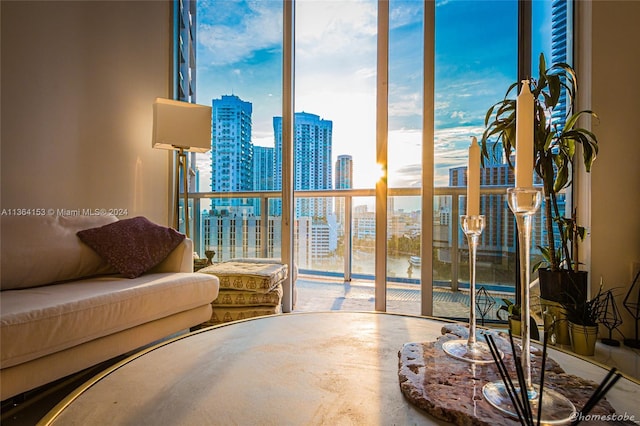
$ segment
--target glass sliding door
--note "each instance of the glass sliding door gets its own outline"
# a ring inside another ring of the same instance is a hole
[[[420,314],[420,278],[422,265],[421,236],[421,200],[420,191],[423,185],[431,186],[429,182],[422,182],[422,144],[424,39],[423,35],[424,9],[423,2],[400,0],[391,0],[389,4],[388,105],[388,148],[387,181],[389,188],[387,203],[387,225],[386,229],[387,247],[387,282],[386,311],[416,314]]]
[[[276,190],[280,184],[275,178],[275,167],[278,157],[275,147],[274,117],[282,116],[282,71],[283,3],[278,1],[252,2],[225,0],[193,2],[197,5],[196,23],[197,43],[196,62],[198,103],[212,105],[212,148],[209,153],[197,155],[192,171],[194,199],[196,214],[195,251],[202,256],[205,250],[215,250],[214,261],[224,261],[236,257],[280,257],[281,237],[281,204],[277,196],[264,194]],[[229,193],[243,193],[228,197]],[[262,194],[252,196],[257,191]]]
[[[367,226],[375,213],[372,198],[354,197],[348,203],[345,197],[338,196],[307,197],[302,191],[319,191],[373,188],[378,177],[375,153],[376,39],[376,2],[371,0],[359,1],[333,1],[297,0],[295,15],[295,184],[296,238],[295,253],[300,269],[312,273],[339,278],[345,275],[345,238],[351,238],[353,271],[373,276],[374,247],[372,243],[375,236]],[[347,217],[353,217],[350,223],[344,222]],[[351,205],[351,213],[344,212]]]
[[[512,1],[453,1],[437,3],[435,13],[435,111],[434,176],[435,194],[433,204],[434,215],[433,232],[433,315],[457,318],[468,318],[469,265],[467,240],[460,228],[459,216],[466,213],[466,173],[469,147],[473,136],[480,140],[484,129],[484,118],[489,107],[504,97],[506,90],[517,75],[518,23],[518,2]],[[506,185],[514,184],[504,158],[494,158],[481,171],[481,189],[480,214],[486,215],[486,226],[478,247],[476,288],[484,287],[497,302],[505,295],[510,297],[514,294],[515,260],[515,241],[513,237],[513,221],[503,196]],[[503,186],[499,191],[487,191]]]
[[[193,100],[213,106],[212,151],[195,157],[191,173],[195,251],[216,250],[215,262],[237,257],[278,257],[291,254],[302,276],[318,277],[345,286],[356,279],[370,290],[365,308],[467,319],[469,278],[467,243],[459,223],[459,216],[466,213],[467,159],[472,136],[481,139],[487,108],[503,98],[509,85],[518,79],[518,52],[531,56],[531,75],[537,75],[538,55],[544,51],[548,63],[562,60],[571,63],[572,2],[531,2],[531,33],[519,34],[519,0],[426,2],[410,0],[361,0],[339,1],[297,0],[293,2],[212,0],[180,3],[196,10],[194,44],[195,71],[186,69],[192,84],[186,88]],[[502,155],[488,159],[481,171],[480,213],[487,217],[478,252],[478,286],[485,289],[487,301],[514,298],[517,276],[515,225],[505,199],[506,188],[514,185],[513,173]],[[290,186],[294,194],[291,222],[282,220],[286,138],[289,117],[293,155]],[[537,256],[536,241],[542,237],[542,226],[535,226],[533,256]],[[284,45],[287,34],[294,34],[290,55]],[[292,84],[282,84],[290,70]],[[496,304],[486,318],[495,319]],[[284,19],[285,11],[292,10],[291,20]],[[292,111],[283,111],[283,105],[292,105]],[[381,118],[385,129],[381,145]]]

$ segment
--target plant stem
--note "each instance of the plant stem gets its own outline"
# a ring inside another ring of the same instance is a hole
[[[572,271],[573,267],[572,262],[570,254],[569,249],[563,228],[564,226],[561,220],[558,220],[557,223],[560,235],[561,243],[561,247],[560,249],[564,251],[564,257],[567,264],[567,269]],[[561,217],[558,206],[557,202],[557,198],[555,193],[551,193],[552,202],[556,219]]]
[[[545,203],[545,224],[547,232],[547,243],[549,251],[549,260],[551,270],[556,271],[559,267],[556,256],[553,226],[552,205],[555,204],[555,199],[552,198],[554,194],[553,187],[553,179],[547,179],[543,179]],[[545,154],[541,158],[541,168],[545,176],[553,176],[553,164],[550,156]]]

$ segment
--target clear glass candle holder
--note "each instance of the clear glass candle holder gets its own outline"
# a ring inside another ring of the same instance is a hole
[[[460,218],[461,227],[467,238],[469,247],[470,299],[469,322],[469,335],[467,340],[462,339],[450,340],[443,344],[443,350],[449,355],[453,357],[467,362],[476,363],[493,363],[494,360],[489,347],[485,342],[477,342],[476,335],[476,304],[475,299],[476,293],[475,289],[476,281],[476,266],[477,248],[480,236],[485,228],[485,215],[462,215]]]

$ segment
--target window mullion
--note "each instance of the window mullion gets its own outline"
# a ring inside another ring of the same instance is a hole
[[[423,89],[422,156],[421,237],[421,315],[433,316],[433,246],[434,162],[434,149],[435,77],[435,1],[424,0],[424,4],[423,47]]]
[[[376,116],[376,163],[382,170],[382,174],[376,183],[375,209],[376,213],[375,226],[375,311],[386,311],[386,287],[387,265],[387,165],[388,155],[388,52],[389,30],[389,2],[385,0],[378,0],[377,60]]]
[[[282,192],[282,237],[281,258],[283,263],[289,265],[289,273],[283,285],[283,291],[282,306],[283,312],[291,312],[293,305],[293,272],[295,267],[294,262],[294,176],[294,97],[295,39],[294,34],[295,2],[291,0],[283,0],[283,83],[282,92],[283,96],[282,103],[282,180],[281,184]]]

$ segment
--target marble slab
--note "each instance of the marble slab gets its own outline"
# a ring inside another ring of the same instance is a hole
[[[442,328],[443,335],[435,341],[406,343],[399,352],[399,378],[401,391],[408,400],[416,406],[435,417],[459,425],[516,425],[520,422],[515,418],[506,417],[487,402],[482,395],[482,387],[489,382],[502,380],[495,364],[475,364],[455,359],[445,353],[442,349],[442,344],[449,339],[468,338],[468,328],[457,325],[448,325]],[[545,371],[545,385],[561,393],[574,403],[577,409],[582,408],[599,384],[568,374],[552,359],[548,356]],[[492,333],[497,345],[505,354],[505,363],[509,369],[513,371],[513,359],[508,338],[500,333]],[[538,383],[539,379],[542,351],[532,345],[532,381]],[[591,412],[591,414],[612,414],[616,411],[606,400],[602,400]],[[484,341],[484,337],[479,334],[478,341]]]

